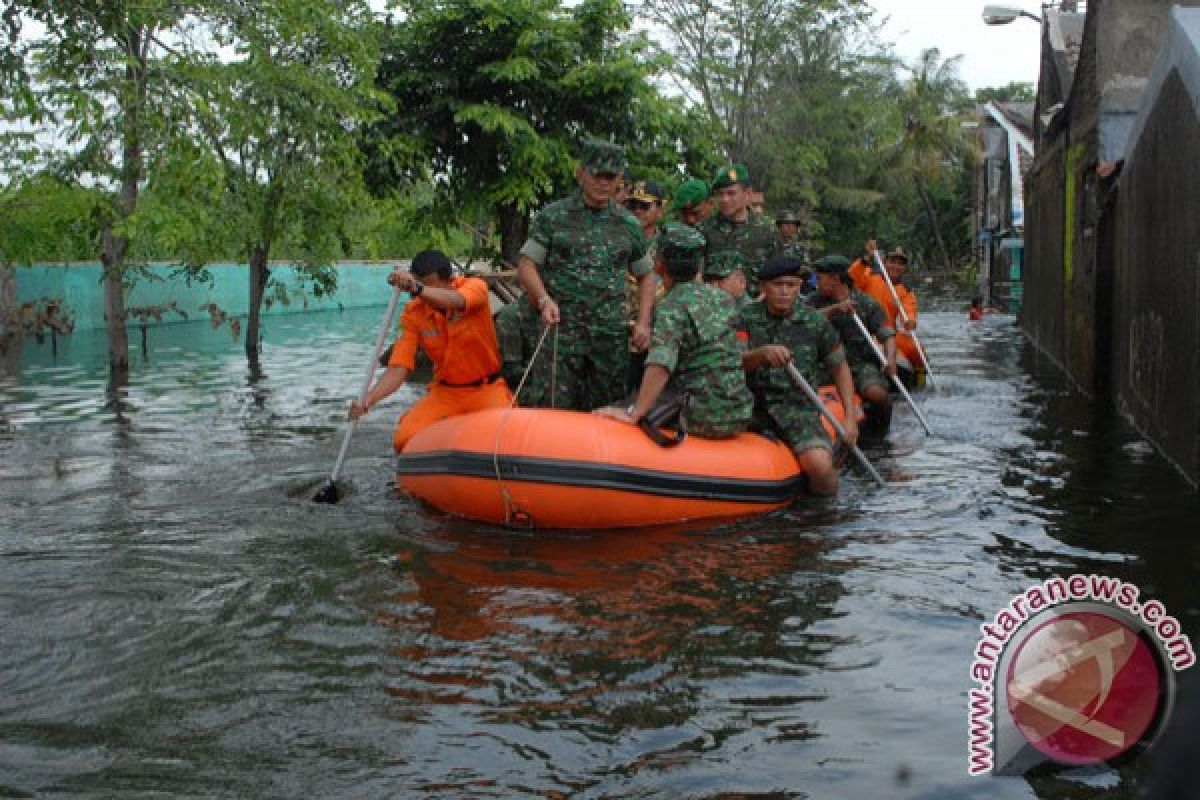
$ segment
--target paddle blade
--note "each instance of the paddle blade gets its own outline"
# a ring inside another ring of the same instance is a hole
[[[318,491],[313,498],[313,502],[328,504],[337,504],[341,497],[335,482],[330,481]]]

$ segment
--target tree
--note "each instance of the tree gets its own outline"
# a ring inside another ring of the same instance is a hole
[[[22,65],[18,70],[6,59],[4,73],[8,88],[20,88],[14,112],[59,131],[67,148],[62,169],[74,179],[112,192],[101,216],[104,299],[110,361],[114,373],[123,374],[129,365],[124,289],[129,241],[126,225],[136,210],[147,161],[176,130],[171,120],[170,85],[177,78],[179,66],[193,57],[187,34],[203,4],[195,3],[187,7],[165,0],[9,0],[3,13],[8,38],[21,35],[21,20],[34,20],[46,31],[41,38],[21,44]],[[24,63],[32,65],[27,75]]]
[[[645,37],[628,35],[632,20],[619,0],[584,0],[569,5],[558,0],[474,0],[435,4],[412,1],[401,3],[404,23],[387,26],[378,83],[395,99],[397,113],[378,126],[368,146],[371,159],[370,180],[375,191],[383,194],[402,184],[431,179],[438,190],[433,212],[445,226],[459,221],[498,218],[502,258],[513,264],[526,237],[529,211],[569,183],[576,142],[585,135],[609,136],[630,147],[640,169],[677,173],[688,152],[685,146],[692,122],[679,103],[662,98],[650,80],[666,63],[651,57]]]
[[[345,233],[355,207],[364,197],[359,140],[363,127],[372,121],[384,99],[372,89],[377,57],[377,30],[366,0],[264,0],[243,8],[235,5],[215,18],[215,36],[235,51],[231,58],[211,58],[190,70],[185,104],[190,110],[190,120],[210,148],[223,194],[222,216],[232,224],[249,265],[249,311],[245,347],[248,358],[255,360],[259,352],[261,308],[271,279],[270,260],[272,248],[286,241],[298,259],[298,268],[319,296],[337,288],[331,261],[351,248]]]
[[[912,182],[920,198],[943,268],[949,268],[953,265],[943,231],[930,191],[930,185],[942,181],[950,168],[960,168],[971,151],[963,128],[961,111],[966,105],[967,89],[957,76],[958,56],[942,61],[938,48],[929,48],[922,52],[916,64],[907,67],[909,76],[903,87],[896,109],[902,121],[903,132],[891,149],[888,160],[896,178]]]
[[[998,102],[1002,103],[1013,102],[1034,102],[1036,98],[1036,88],[1031,82],[1011,82],[1003,87],[985,87],[976,90],[974,97],[974,104],[981,105],[990,102]]]

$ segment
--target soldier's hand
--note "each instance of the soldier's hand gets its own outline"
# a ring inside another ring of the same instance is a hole
[[[888,361],[884,366],[882,370],[885,376],[885,377],[892,378],[896,377],[897,373],[897,366],[895,361]]]
[[[851,298],[847,298],[836,305],[837,313],[846,314],[854,313],[856,307],[855,301]]]
[[[793,360],[791,349],[783,345],[765,345],[759,349],[762,359],[771,366],[776,367],[780,367],[785,366]]]
[[[362,405],[359,401],[356,400],[351,402],[350,408],[348,416],[349,420],[354,421],[360,418],[367,413],[367,408]]]
[[[546,325],[558,325],[561,321],[561,314],[558,304],[552,299],[546,298],[541,307],[541,316],[542,322]]]
[[[638,323],[633,326],[631,338],[631,343],[635,352],[642,352],[648,349],[650,345],[652,335],[650,326]]]
[[[593,411],[594,414],[614,419],[623,422],[633,424],[633,417],[628,413],[627,409],[616,406],[604,406]]]
[[[845,434],[844,441],[847,447],[853,447],[857,444],[859,437],[859,430],[857,421],[851,416],[847,416],[843,423],[843,429]]]

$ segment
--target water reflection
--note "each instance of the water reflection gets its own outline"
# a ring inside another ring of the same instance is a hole
[[[564,764],[573,764],[570,784],[549,781],[545,790],[569,791],[619,775],[626,779],[645,773],[652,786],[664,769],[679,781],[692,765],[732,758],[754,741],[781,745],[820,736],[816,705],[826,696],[817,676],[828,666],[843,637],[813,630],[814,624],[831,616],[843,591],[838,576],[843,568],[829,558],[837,544],[804,534],[768,536],[736,528],[713,531],[674,528],[584,535],[518,536],[458,529],[443,531],[426,544],[402,551],[398,560],[409,584],[378,620],[396,633],[395,655],[405,667],[401,678],[387,687],[398,717],[413,724],[451,724],[463,734],[411,755],[417,789],[442,791],[451,777],[459,788],[483,786],[500,773],[553,775]]]

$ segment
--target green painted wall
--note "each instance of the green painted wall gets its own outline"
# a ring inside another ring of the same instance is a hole
[[[208,315],[200,306],[213,302],[230,317],[244,317],[248,311],[248,272],[245,264],[211,264],[207,268],[213,277],[212,284],[195,284],[189,287],[182,278],[170,278],[174,265],[150,265],[149,271],[162,280],[139,278],[126,297],[127,308],[165,305],[173,301],[191,320],[206,319]],[[15,267],[17,304],[59,297],[64,302],[63,316],[74,318],[76,330],[104,328],[101,265],[97,262],[64,264],[42,264]],[[387,304],[391,291],[385,280],[394,264],[346,262],[337,265],[338,287],[335,295],[319,298],[304,297],[292,266],[284,264],[272,264],[272,277],[286,285],[289,295],[288,305],[277,300],[263,310],[265,314],[292,313]],[[163,323],[184,321],[179,315],[169,314],[163,318]]]

